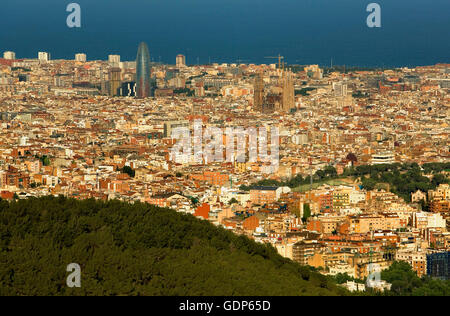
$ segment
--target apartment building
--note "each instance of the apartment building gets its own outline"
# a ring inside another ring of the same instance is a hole
[[[418,251],[398,251],[395,256],[395,260],[398,261],[404,261],[410,264],[414,271],[416,271],[417,275],[421,277],[427,274],[427,256],[425,252],[423,250],[422,252]]]
[[[279,200],[282,192],[282,188],[272,187],[268,187],[261,186],[257,187],[254,187],[254,188],[250,190],[250,201],[254,204],[262,205],[267,204],[273,203]]]
[[[314,254],[323,250],[324,246],[319,243],[312,241],[302,241],[295,243],[293,247],[293,260],[301,264],[302,265],[308,265],[310,260],[314,255]]]

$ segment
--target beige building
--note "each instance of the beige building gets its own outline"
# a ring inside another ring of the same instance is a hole
[[[423,200],[426,201],[427,199],[427,198],[426,194],[419,190],[418,189],[415,193],[411,193],[411,200],[414,204],[414,202],[419,202]]]
[[[381,230],[395,230],[404,228],[408,225],[408,220],[404,217],[398,215],[394,213],[381,213],[379,214],[361,215],[349,217],[349,229],[350,233],[358,233],[363,234],[374,231]]]
[[[448,184],[440,184],[439,187],[436,188],[436,190],[432,190],[428,191],[428,200],[431,201],[450,201],[450,185]]]

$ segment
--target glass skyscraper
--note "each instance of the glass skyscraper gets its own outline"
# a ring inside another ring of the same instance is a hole
[[[148,47],[143,41],[139,46],[137,55],[136,66],[136,98],[145,98],[150,97],[150,56],[149,52]]]

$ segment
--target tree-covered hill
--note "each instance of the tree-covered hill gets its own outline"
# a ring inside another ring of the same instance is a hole
[[[92,200],[79,201],[62,197],[47,197],[14,202],[0,201],[0,295],[227,295],[343,295],[348,293],[336,285],[332,280],[279,256],[272,247],[258,244],[245,237],[239,236],[202,220],[170,210],[139,203],[133,205],[116,201],[105,202]],[[81,288],[68,288],[66,284],[66,266],[71,263],[78,263],[81,267]]]

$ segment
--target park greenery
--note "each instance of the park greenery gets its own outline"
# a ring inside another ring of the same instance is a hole
[[[189,215],[180,214],[170,209],[162,209],[148,204],[138,203],[131,204],[118,201],[75,200],[62,197],[42,197],[9,202],[5,200],[0,200],[0,295],[223,295],[227,296],[258,295],[347,295],[347,291],[336,284],[334,280],[280,256],[273,247],[257,243],[244,236],[240,236]],[[81,265],[81,288],[69,288],[66,284],[66,268],[71,262]]]
[[[50,166],[51,162],[48,156],[44,155],[43,156],[39,157],[41,156],[34,156],[40,160],[43,166]]]
[[[124,166],[123,168],[119,169],[118,170],[125,174],[129,175],[132,178],[136,177],[135,176],[135,170],[128,166]]]
[[[328,165],[325,169],[317,171],[312,177],[314,183],[319,183],[328,180],[349,178],[360,181],[362,187],[368,190],[372,190],[377,188],[382,184],[386,184],[390,191],[409,202],[411,198],[411,193],[420,190],[424,192],[434,189],[442,183],[450,183],[450,179],[441,172],[446,171],[450,171],[450,163],[430,163],[420,166],[416,163],[396,163],[392,164],[372,165],[361,165],[354,167],[346,168],[343,174],[339,175],[334,167]],[[279,181],[272,179],[265,179],[249,186],[244,185],[239,188],[242,190],[247,191],[259,186],[285,186],[293,189],[311,182],[311,176],[302,177],[300,174],[288,180],[284,181]]]
[[[316,88],[308,87],[304,88],[301,88],[303,89],[297,90],[295,91],[295,95],[309,96],[309,92],[316,90]]]
[[[339,273],[335,275],[334,278],[337,284],[344,284],[350,281],[350,282],[354,282],[362,284],[365,284],[366,282],[365,280],[357,279],[348,275],[347,273]]]
[[[427,276],[419,278],[416,273],[407,262],[394,262],[389,269],[381,272],[381,279],[386,281],[392,284],[391,291],[384,293],[387,295],[414,296],[446,296],[450,295],[450,280],[445,281],[437,279],[433,279]]]
[[[394,296],[446,296],[450,295],[450,280],[446,280],[434,279],[428,276],[419,277],[408,262],[401,261],[394,261],[389,268],[381,272],[380,279],[392,284],[390,291],[380,292],[370,288],[366,288],[366,293],[358,293],[361,295]],[[354,278],[345,273],[340,273],[334,276],[334,279],[337,284],[344,284],[349,281],[363,284],[367,283],[367,279],[363,280]]]
[[[303,216],[302,218],[303,222],[306,222],[307,221],[310,216],[311,218],[311,210],[310,205],[306,203],[307,204],[304,204]]]

